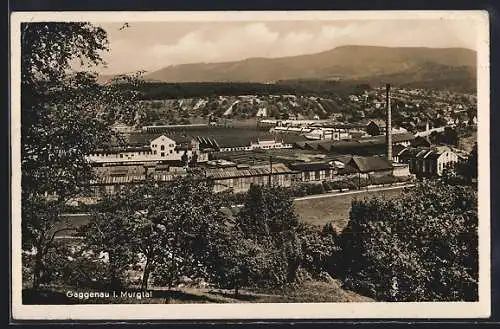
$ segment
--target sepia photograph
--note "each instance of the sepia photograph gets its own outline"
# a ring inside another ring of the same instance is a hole
[[[490,315],[489,44],[487,11],[345,12],[229,12],[49,12],[13,13],[11,17],[11,76],[12,300],[14,319],[111,319],[386,318],[477,318]]]

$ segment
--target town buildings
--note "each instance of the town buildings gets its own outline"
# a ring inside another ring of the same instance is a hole
[[[459,162],[459,155],[449,147],[445,146],[435,146],[431,147],[408,147],[400,151],[398,155],[398,161],[409,165],[410,172],[415,175],[424,177],[441,176],[446,168],[452,167]]]
[[[88,160],[93,163],[140,162],[169,161],[191,161],[194,157],[196,162],[205,162],[209,159],[207,153],[201,151],[199,147],[199,142],[195,139],[177,135],[169,135],[168,137],[164,135],[160,135],[150,141],[148,146],[126,147],[113,147],[97,150],[88,155]]]

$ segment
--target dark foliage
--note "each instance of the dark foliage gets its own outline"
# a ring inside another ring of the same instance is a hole
[[[408,190],[402,198],[388,201],[375,198],[368,200],[353,202],[349,224],[340,237],[343,263],[342,277],[346,287],[377,299],[389,301],[432,301],[439,300],[456,301],[461,300],[472,301],[477,300],[478,260],[478,233],[477,192],[470,187],[449,185],[438,181],[422,183],[416,187]]]

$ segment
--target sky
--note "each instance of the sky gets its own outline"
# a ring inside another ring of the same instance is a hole
[[[475,30],[467,19],[435,19],[429,20],[416,19],[412,20],[375,20],[283,21],[185,22],[130,22],[126,28],[122,28],[123,23],[95,23],[107,30],[110,50],[102,55],[108,66],[97,70],[103,74],[131,73],[140,70],[151,72],[172,65],[192,63],[211,63],[232,61],[255,57],[281,57],[315,53],[332,49],[338,46],[350,45],[398,46],[403,47],[418,46],[444,48],[449,47],[462,47],[476,50],[477,38]]]

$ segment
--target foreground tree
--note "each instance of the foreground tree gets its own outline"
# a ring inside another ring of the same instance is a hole
[[[423,183],[406,191],[402,197],[396,200],[387,200],[375,199],[353,202],[349,224],[340,237],[343,259],[342,277],[347,288],[357,291],[380,300],[395,301],[430,301],[441,300],[456,301],[460,300],[471,301],[477,300],[478,261],[478,231],[477,191],[468,186],[448,185],[439,181]]]
[[[22,227],[23,249],[35,252],[33,264],[26,264],[32,267],[34,288],[38,288],[44,265],[44,259],[53,244],[56,233],[65,228],[59,216],[67,203],[82,193],[93,176],[92,168],[86,159],[86,155],[109,140],[112,134],[109,126],[116,121],[131,122],[135,119],[134,97],[136,93],[129,91],[123,92],[119,85],[111,84],[104,86],[97,83],[96,74],[74,70],[75,65],[85,70],[103,63],[100,53],[109,49],[105,31],[88,23],[45,23],[23,23],[21,27],[21,78],[21,111]]]
[[[290,192],[284,188],[264,187],[252,185],[246,196],[245,203],[236,220],[233,236],[239,236],[238,240],[242,241],[239,248],[247,248],[241,253],[237,246],[233,249],[236,254],[230,257],[239,260],[235,263],[231,259],[227,264],[236,264],[237,268],[236,272],[244,276],[238,280],[232,279],[236,282],[263,286],[280,286],[295,281],[297,270],[300,265],[302,256],[301,249],[301,242],[297,231],[298,223],[298,218],[294,210]],[[254,256],[240,260],[238,254],[245,253]],[[228,273],[234,273],[234,269],[228,268]]]
[[[107,253],[109,262],[107,277],[111,279],[111,285],[116,288],[124,283],[118,279],[123,278],[127,269],[142,269],[141,288],[146,291],[151,274],[155,278],[155,283],[172,287],[184,276],[190,276],[208,279],[210,275],[209,267],[213,264],[208,260],[219,242],[219,237],[226,225],[225,219],[220,210],[223,205],[223,200],[213,193],[213,183],[197,175],[189,175],[167,183],[158,183],[152,180],[143,185],[125,189],[118,194],[105,199],[97,210],[89,224],[81,228],[86,247],[94,254]],[[101,282],[105,278],[98,278]]]

